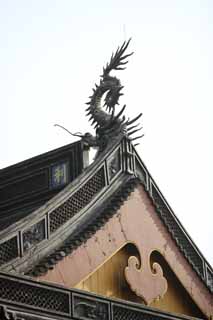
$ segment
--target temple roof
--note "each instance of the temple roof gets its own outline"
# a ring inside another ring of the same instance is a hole
[[[81,141],[79,141],[54,150],[53,150],[32,158],[0,170],[0,228],[1,230],[21,219],[42,205],[64,188],[69,183],[75,179],[83,170],[83,145]]]
[[[182,253],[200,278],[212,293],[213,291],[213,273],[212,269],[175,215],[131,143],[126,137],[118,138],[117,141],[108,147],[87,169],[52,198],[43,205],[15,223],[4,229],[0,233],[1,270],[10,271],[34,275],[40,275],[46,272],[67,255],[88,239],[112,216],[138,184],[143,185],[144,189],[153,202],[157,214],[163,222]]]
[[[69,289],[56,285],[33,281],[19,276],[5,274],[1,272],[0,275],[0,316],[1,320],[38,319],[75,319],[79,320],[83,319],[124,320],[141,319],[154,320],[152,319],[167,320],[188,320],[193,318],[181,315],[162,311],[136,303],[116,299],[112,299],[80,290],[74,289]]]
[[[131,120],[122,115],[126,107],[125,104],[116,115],[115,108],[121,95],[122,86],[119,79],[110,75],[111,70],[123,70],[127,59],[132,54],[124,54],[129,44],[128,40],[111,57],[110,61],[103,70],[99,85],[95,85],[86,110],[96,129],[95,135],[68,132],[72,135],[82,137],[80,141],[28,160],[0,171],[0,210],[0,271],[19,274],[39,279],[53,269],[69,256],[70,260],[74,249],[78,254],[83,243],[88,243],[90,238],[115,217],[122,206],[127,207],[123,214],[126,218],[128,228],[132,221],[128,218],[132,211],[127,208],[133,200],[141,204],[135,211],[135,224],[143,222],[137,230],[137,241],[141,243],[141,230],[146,227],[146,223],[156,228],[151,228],[153,234],[143,232],[146,236],[148,251],[145,255],[147,260],[143,266],[145,270],[146,262],[151,259],[151,253],[158,249],[159,242],[151,242],[151,237],[159,237],[165,257],[169,259],[179,280],[183,277],[183,286],[207,316],[212,314],[213,307],[210,294],[213,290],[213,270],[188,234],[162,194],[153,178],[136,151],[134,142],[143,136],[132,136],[141,129],[135,123],[142,114]],[[79,306],[80,314],[76,313],[76,317],[84,318],[88,316],[85,310],[93,313],[105,310],[103,320],[110,317],[108,308],[115,309],[116,302],[105,299],[100,309],[96,310],[102,298],[79,298],[80,293],[57,289],[57,294],[48,307],[51,312],[55,310],[54,304],[69,318],[75,317],[75,304]],[[20,289],[12,281],[13,276],[2,275],[0,277],[0,301],[9,298],[17,304],[25,303],[37,308],[42,308],[40,296],[49,297],[49,289],[42,284],[27,283],[31,280],[18,280]],[[159,264],[155,262],[147,269],[153,282],[154,294],[150,299],[143,292],[139,294],[148,305],[167,291],[167,281]],[[138,275],[138,259],[131,256],[125,269],[127,281],[134,292],[138,293],[143,286],[135,287],[140,278],[148,289],[150,285],[149,278]],[[128,304],[127,311],[116,311],[112,319],[123,319],[123,312],[128,315],[127,319],[140,318],[142,308],[131,315],[132,308],[139,308]],[[94,162],[90,165],[86,165],[87,156],[85,153],[91,146],[98,149]],[[33,291],[38,298],[36,307],[30,297]],[[131,229],[130,238],[124,237],[124,241],[131,242],[135,234]],[[106,111],[104,111],[100,103],[105,94]],[[7,298],[5,288],[9,285],[12,289]],[[155,281],[158,277],[161,293],[155,290],[158,286]],[[118,241],[118,247],[114,247],[116,252],[123,243]],[[132,200],[137,191],[140,195]],[[117,233],[124,231],[121,226]],[[70,301],[73,305],[71,316]],[[23,292],[25,302],[19,292]],[[168,314],[162,317],[169,318]],[[174,260],[179,256],[179,261]],[[96,304],[91,304],[92,299]]]

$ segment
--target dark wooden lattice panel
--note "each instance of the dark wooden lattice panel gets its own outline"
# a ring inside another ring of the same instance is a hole
[[[80,141],[74,143],[32,158],[0,170],[0,230],[1,230],[9,226],[9,225],[26,216],[50,199],[69,183],[75,179],[83,170],[83,154],[82,142]]]
[[[45,309],[52,311],[60,312],[70,314],[69,305],[69,294],[59,291],[53,291],[50,289],[39,287],[32,285],[11,280],[2,278],[0,278],[0,296],[2,300],[7,300],[21,304],[29,305],[35,307]]]
[[[18,249],[17,236],[14,237],[0,244],[0,265],[1,265],[8,262],[9,261],[17,257],[18,257]]]
[[[202,259],[191,243],[186,236],[183,231],[175,220],[171,213],[164,202],[160,194],[156,188],[152,184],[152,197],[154,201],[161,218],[165,223],[171,233],[173,237],[176,241],[179,247],[193,267],[198,273],[200,275],[204,278],[204,274],[203,261]]]
[[[63,204],[54,211],[50,213],[50,231],[51,233],[55,231],[67,221],[71,218],[90,202],[94,196],[95,196],[102,190],[105,185],[104,167],[103,167],[89,180],[78,190]]]
[[[113,305],[113,320],[154,320],[163,319],[163,318],[156,316],[144,313],[128,308],[128,309],[124,307],[116,305]]]

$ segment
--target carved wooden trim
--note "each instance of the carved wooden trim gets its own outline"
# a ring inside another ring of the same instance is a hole
[[[136,295],[140,297],[144,300],[147,305],[150,305],[154,300],[162,298],[166,292],[168,287],[167,281],[163,275],[163,271],[160,265],[155,262],[151,268],[150,261],[151,251],[150,253],[144,250],[142,252],[140,249],[140,259],[142,262],[141,266],[139,260],[136,256],[130,256],[128,260],[128,265],[125,269],[125,276],[128,283],[131,288],[136,294]]]

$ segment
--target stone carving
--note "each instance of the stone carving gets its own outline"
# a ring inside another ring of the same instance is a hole
[[[86,110],[87,114],[95,127],[96,131],[96,135],[94,136],[88,132],[84,134],[79,132],[73,133],[62,126],[57,124],[56,125],[67,131],[70,135],[82,138],[82,141],[87,145],[98,149],[97,155],[105,149],[109,143],[110,143],[116,138],[123,135],[128,137],[132,142],[142,137],[144,135],[137,136],[133,138],[133,135],[143,128],[138,127],[139,124],[134,123],[142,116],[142,112],[132,120],[128,119],[123,115],[126,105],[123,106],[119,112],[115,115],[116,106],[119,105],[119,98],[124,94],[120,92],[123,88],[119,79],[111,75],[111,71],[124,70],[127,63],[128,63],[127,58],[131,56],[133,53],[126,54],[126,50],[130,42],[130,38],[129,41],[123,43],[112,55],[109,63],[107,63],[103,70],[99,84],[95,84],[92,94],[87,103],[88,107]],[[101,103],[104,98],[103,105]]]
[[[140,114],[135,118],[131,120],[126,120],[125,116],[121,116],[126,108],[125,104],[116,116],[115,111],[116,107],[119,103],[119,98],[123,95],[120,91],[124,88],[121,84],[119,79],[115,77],[110,75],[111,70],[124,70],[125,66],[128,62],[126,59],[134,53],[124,54],[129,44],[130,40],[123,43],[111,57],[110,62],[105,65],[107,66],[103,68],[103,74],[101,75],[101,79],[98,85],[96,83],[92,94],[89,98],[90,100],[86,103],[89,105],[86,111],[88,112],[87,115],[90,116],[90,120],[92,120],[92,125],[95,125],[96,132],[96,136],[95,138],[97,147],[99,148],[99,152],[103,150],[108,144],[111,140],[119,135],[126,135],[133,141],[143,136],[139,136],[134,138],[130,137],[135,133],[141,129],[138,125],[130,126],[140,118],[142,114]],[[103,108],[101,105],[101,100],[105,93],[106,95],[104,100]],[[103,111],[105,106],[108,112]],[[92,142],[94,146],[94,143],[92,138]]]
[[[25,231],[23,233],[23,249],[24,251],[28,250],[34,245],[41,241],[45,238],[45,221],[43,220],[35,224]]]
[[[89,319],[100,320],[98,319],[106,320],[108,317],[108,313],[106,307],[107,306],[97,302],[87,302],[84,301],[76,303],[75,308],[75,316],[79,317],[81,319]]]
[[[125,276],[128,283],[131,288],[136,294],[136,295],[140,297],[144,300],[147,305],[150,305],[154,300],[159,299],[163,297],[167,290],[167,280],[163,276],[163,272],[161,266],[157,263],[153,263],[152,268],[150,265],[150,258],[149,260],[150,255],[144,252],[141,256],[142,265],[141,266],[139,260],[136,256],[131,256],[128,260],[128,265],[125,269]]]

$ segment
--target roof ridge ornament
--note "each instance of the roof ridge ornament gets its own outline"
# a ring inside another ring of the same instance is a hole
[[[119,98],[124,94],[120,92],[123,88],[119,79],[109,74],[113,70],[122,70],[126,69],[125,65],[129,62],[126,59],[130,57],[133,53],[125,54],[125,52],[129,45],[131,38],[130,40],[124,42],[121,47],[118,47],[115,53],[112,53],[110,61],[103,69],[103,74],[99,77],[101,77],[99,84],[95,84],[95,88],[92,88],[93,92],[86,103],[88,106],[86,110],[88,116],[90,116],[89,121],[92,121],[92,125],[95,125],[96,132],[95,136],[88,132],[84,134],[78,132],[74,134],[62,126],[57,124],[54,126],[59,126],[73,136],[80,137],[87,145],[98,149],[97,155],[101,153],[107,146],[112,141],[119,136],[127,136],[132,142],[144,136],[143,134],[135,137],[132,136],[143,128],[138,126],[140,125],[135,123],[142,115],[142,113],[130,120],[123,115],[126,105],[123,106],[120,111],[116,114],[115,113],[116,106],[119,105]],[[105,94],[103,107],[101,104],[102,99]],[[133,145],[138,145],[138,143]]]
[[[130,126],[138,120],[142,115],[141,112],[138,116],[131,120],[122,115],[127,105],[123,106],[119,112],[115,116],[115,111],[116,105],[119,105],[119,98],[124,94],[120,92],[123,88],[119,79],[110,75],[111,70],[122,70],[126,69],[125,65],[129,62],[126,59],[134,53],[124,54],[129,45],[131,38],[126,42],[125,40],[120,48],[119,46],[115,53],[112,53],[110,61],[103,69],[103,74],[100,76],[101,78],[99,85],[95,84],[95,88],[93,88],[93,94],[89,98],[90,100],[85,104],[89,105],[87,109],[87,116],[90,116],[89,122],[91,120],[93,125],[95,125],[96,133],[96,137],[91,137],[91,142],[96,144],[99,149],[99,153],[105,149],[108,144],[108,142],[120,135],[127,135],[132,141],[143,137],[143,134],[134,138],[130,137],[142,128],[137,126],[139,125]],[[103,108],[101,105],[101,101],[104,94],[105,94],[104,103]],[[85,140],[85,134],[83,138]]]

